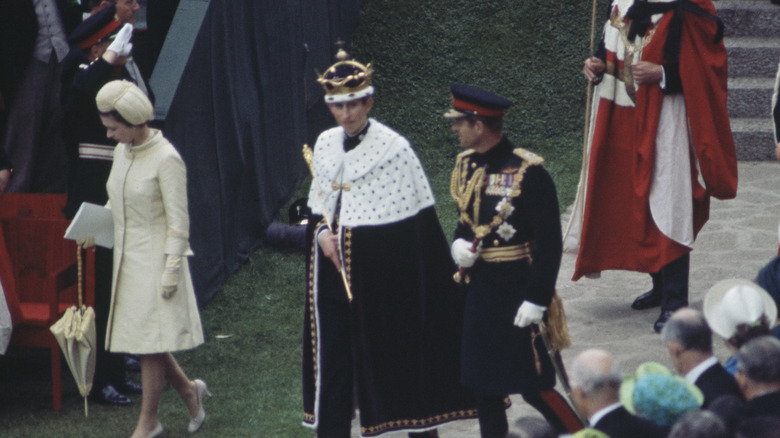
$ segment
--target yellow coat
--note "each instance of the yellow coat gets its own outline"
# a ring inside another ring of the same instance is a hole
[[[137,146],[121,143],[117,145],[107,187],[109,202],[114,221],[114,254],[111,304],[106,335],[106,349],[110,351],[143,354],[177,351],[193,348],[204,342],[199,313],[187,263],[187,255],[193,255],[188,243],[189,229],[186,188],[186,168],[179,154],[158,130],[152,130],[152,136],[143,144]],[[170,299],[163,298],[161,282],[167,254],[183,255],[178,288]]]

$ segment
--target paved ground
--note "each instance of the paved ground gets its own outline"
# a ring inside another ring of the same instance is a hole
[[[778,222],[780,218],[780,166],[775,162],[740,162],[739,167],[740,181],[737,198],[729,201],[712,200],[710,219],[698,237],[691,259],[690,288],[690,305],[700,309],[705,292],[717,281],[732,277],[752,279],[760,268],[776,254]],[[565,304],[573,346],[562,353],[567,365],[579,351],[589,347],[602,347],[612,352],[622,363],[624,373],[633,372],[641,362],[653,360],[671,366],[667,353],[658,335],[653,332],[652,325],[658,315],[658,310],[634,311],[629,307],[635,296],[649,289],[651,285],[649,275],[620,271],[605,272],[599,280],[583,279],[575,283],[571,281],[575,257],[571,254],[564,254],[557,288]],[[479,437],[479,432],[476,420],[451,423],[440,428],[441,437]],[[512,396],[513,404],[508,413],[510,423],[518,417],[538,414],[518,397]],[[715,339],[716,354],[722,359],[729,355],[720,340]],[[405,437],[407,434],[395,433],[384,436],[395,438]],[[353,437],[359,437],[356,421],[353,425]]]

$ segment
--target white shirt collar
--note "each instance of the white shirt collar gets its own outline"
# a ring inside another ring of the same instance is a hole
[[[696,380],[708,369],[714,365],[718,363],[717,358],[713,356],[705,360],[700,363],[688,372],[685,376],[685,380],[691,384],[695,384]]]
[[[592,427],[599,422],[602,418],[613,411],[618,409],[622,406],[620,402],[617,402],[613,404],[605,407],[601,409],[592,415],[589,419],[589,423]]]

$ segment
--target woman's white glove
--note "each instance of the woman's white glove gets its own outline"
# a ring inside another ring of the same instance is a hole
[[[76,240],[76,244],[80,247],[86,249],[91,248],[95,246],[95,236],[91,235]]]
[[[172,297],[176,291],[179,281],[181,259],[181,255],[169,254],[167,256],[165,269],[162,275],[161,281],[163,298],[168,299]]]
[[[539,306],[528,301],[524,301],[519,308],[514,321],[514,325],[523,328],[533,324],[541,323],[546,307]]]
[[[126,57],[130,55],[133,45],[130,41],[132,37],[133,29],[133,25],[130,23],[126,23],[118,33],[106,50],[115,52],[118,57]]]
[[[451,254],[453,259],[458,266],[462,268],[471,268],[479,256],[479,252],[473,252],[471,248],[473,244],[463,238],[459,238],[454,240],[451,246]]]

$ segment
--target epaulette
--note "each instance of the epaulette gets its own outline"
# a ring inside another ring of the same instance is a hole
[[[472,154],[476,151],[472,149],[468,149],[462,152],[457,155],[458,158],[462,158]]]
[[[543,164],[544,160],[542,157],[532,152],[522,148],[515,148],[513,151],[515,155],[519,156],[521,158],[526,161],[531,165],[539,165]]]

